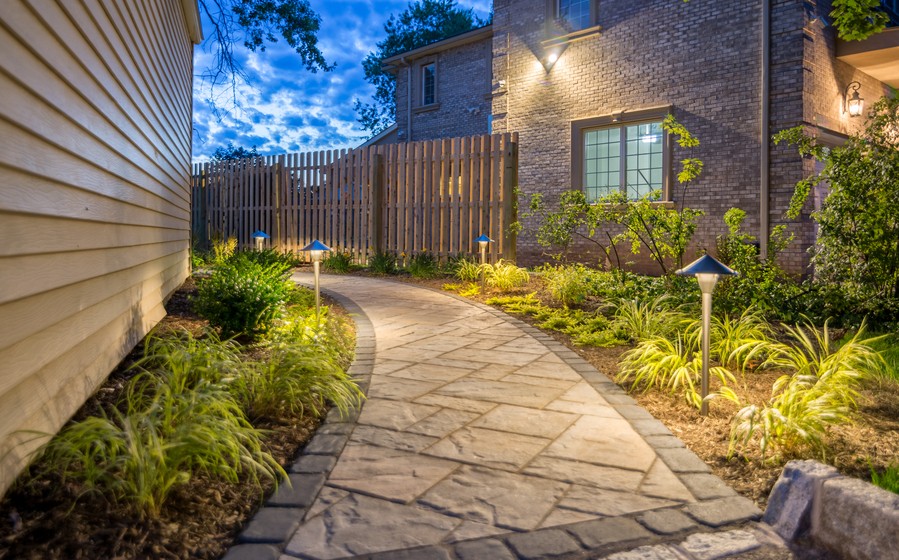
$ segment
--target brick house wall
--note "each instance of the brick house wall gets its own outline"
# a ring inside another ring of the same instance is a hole
[[[562,192],[579,186],[580,177],[572,178],[573,124],[595,117],[614,117],[623,123],[640,110],[667,107],[702,143],[692,154],[670,142],[669,202],[703,210],[687,259],[702,249],[714,253],[716,237],[727,232],[722,217],[729,208],[740,207],[748,213],[743,227],[758,237],[761,224],[761,66],[762,0],[737,2],[652,0],[603,0],[596,4],[595,26],[564,43],[560,58],[548,69],[543,62],[556,45],[546,42],[567,33],[552,16],[553,0],[495,0],[491,39],[455,47],[449,44],[431,56],[438,61],[438,109],[425,112],[415,109],[420,86],[413,82],[412,140],[486,133],[486,113],[492,113],[492,132],[519,132],[519,180],[523,206],[532,193],[540,193],[551,206]],[[831,0],[770,0],[769,133],[802,124],[831,140],[859,131],[865,119],[848,117],[843,108],[845,88],[852,80],[858,81],[868,107],[889,89],[884,84],[835,58],[835,31],[813,18],[831,11]],[[811,199],[800,219],[788,221],[784,216],[797,181],[814,172],[814,161],[801,159],[794,148],[768,141],[769,227],[786,224],[796,240],[777,260],[792,273],[806,273],[816,228],[810,217],[815,201]],[[537,244],[538,218],[522,218],[524,228],[518,239],[518,261],[529,266],[546,260],[546,253],[558,250]],[[706,164],[702,176],[683,194],[675,178],[684,157],[698,157]],[[409,72],[399,72],[397,107],[399,129],[406,128],[406,81]],[[638,271],[659,272],[647,255],[632,258],[628,247],[620,247],[621,258]],[[581,242],[572,248],[578,260],[595,263],[598,256],[589,242]]]

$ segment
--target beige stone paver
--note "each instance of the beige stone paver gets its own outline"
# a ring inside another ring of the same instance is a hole
[[[393,282],[366,278],[325,275],[321,286],[353,300],[367,316],[374,330],[375,345],[368,397],[355,421],[339,429],[349,438],[317,497],[284,550],[284,558],[336,559],[492,537],[520,544],[527,541],[510,535],[524,531],[556,531],[551,528],[664,511],[703,501],[692,494],[680,477],[696,476],[695,466],[681,450],[661,449],[676,440],[604,378],[546,336],[497,311],[438,292]],[[296,275],[298,282],[311,283],[310,275]],[[649,444],[641,433],[651,435],[659,444]],[[428,557],[427,548],[415,558]]]

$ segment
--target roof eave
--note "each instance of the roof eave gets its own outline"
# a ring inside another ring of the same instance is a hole
[[[456,47],[482,40],[492,36],[492,25],[487,25],[482,27],[429,44],[419,48],[404,52],[382,60],[382,68],[386,71],[397,68],[404,65],[408,61],[420,58],[426,56],[454,47]]]

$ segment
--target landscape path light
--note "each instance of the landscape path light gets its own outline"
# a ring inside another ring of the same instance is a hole
[[[712,303],[712,294],[716,284],[721,276],[734,276],[739,274],[708,254],[705,255],[675,273],[679,275],[696,277],[702,294],[702,319],[701,342],[702,364],[701,392],[702,400],[700,412],[702,416],[708,416],[708,403],[706,399],[709,392],[709,362],[710,326]]]
[[[480,252],[481,276],[481,282],[483,286],[485,279],[486,252],[489,243],[495,241],[491,239],[485,234],[483,234],[474,240],[478,243]]]
[[[320,318],[320,265],[324,252],[332,250],[318,240],[315,240],[300,250],[309,253],[313,264],[316,313],[317,320]]]
[[[263,231],[257,230],[251,234],[255,242],[255,247],[257,251],[263,251],[263,246],[264,240],[271,237]]]

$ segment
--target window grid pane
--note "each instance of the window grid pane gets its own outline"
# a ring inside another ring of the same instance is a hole
[[[591,0],[559,0],[559,5],[558,15],[559,19],[565,20],[574,30],[584,29],[591,26],[591,17],[590,10]]]
[[[584,136],[584,186],[585,194],[588,200],[594,200],[620,190],[620,129],[600,129],[587,131]]]
[[[662,190],[662,153],[663,133],[660,123],[647,123],[626,127],[627,147],[627,194],[629,199],[636,199],[644,196],[655,190]]]
[[[429,64],[422,67],[422,105],[429,105],[435,103],[436,97],[435,68],[435,64]]]
[[[653,191],[663,189],[663,155],[664,135],[660,121],[620,127],[586,130],[583,136],[583,187],[588,200],[593,201],[622,189],[621,178],[624,177],[624,188],[628,199],[635,200],[647,195]],[[622,158],[622,143],[624,143],[624,157]]]

